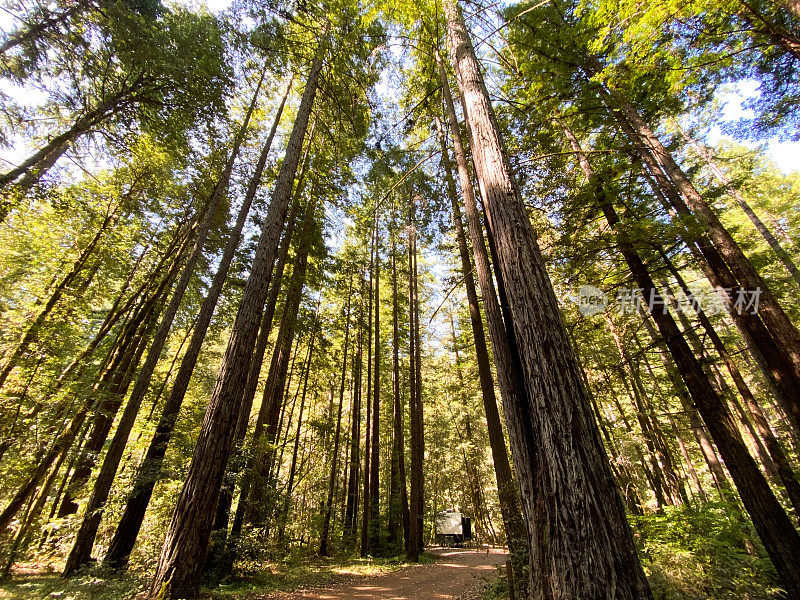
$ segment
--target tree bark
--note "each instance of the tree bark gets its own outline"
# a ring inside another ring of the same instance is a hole
[[[275,446],[279,432],[279,421],[284,399],[291,350],[295,339],[297,319],[305,285],[312,232],[315,222],[316,198],[312,196],[307,200],[293,272],[286,295],[280,329],[265,385],[262,401],[253,436],[253,459],[248,470],[251,482],[247,487],[242,486],[236,520],[243,518],[245,522],[255,525],[266,523],[269,515],[273,514],[275,485],[274,469],[275,461]]]
[[[364,298],[364,277],[362,272],[360,276],[359,311],[358,322],[359,332],[353,368],[353,392],[351,416],[350,461],[348,477],[344,524],[343,540],[348,547],[354,543],[357,530],[357,515],[359,495],[360,443],[362,372]]]
[[[194,275],[197,263],[201,256],[219,205],[227,191],[231,173],[242,141],[255,107],[266,70],[264,70],[241,127],[236,136],[230,156],[205,208],[203,217],[194,238],[193,246],[171,298],[162,316],[144,363],[139,372],[134,386],[107,451],[84,511],[84,516],[64,568],[63,576],[70,576],[80,567],[90,561],[92,549],[101,520],[104,507],[110,493],[123,453],[143,400],[150,386],[152,377],[191,279]],[[206,312],[213,313],[213,305]],[[210,313],[207,318],[210,323]]]
[[[698,317],[699,322],[727,369],[742,399],[772,461],[776,468],[778,476],[797,515],[800,515],[800,485],[782,446],[772,430],[760,406],[719,335],[700,305],[694,298],[691,291],[681,275],[666,254],[662,252],[662,256],[670,272],[692,305]]]
[[[363,492],[363,505],[360,553],[362,557],[367,556],[369,550],[372,503],[370,497],[371,490],[370,481],[371,473],[372,431],[372,394],[373,390],[372,381],[372,357],[374,272],[375,240],[375,228],[373,227],[371,234],[371,241],[369,271],[368,312],[367,341],[368,356],[367,365],[367,394],[365,410],[366,423]]]
[[[686,175],[634,107],[618,93],[601,88],[601,95],[614,111],[621,128],[656,178],[660,173],[670,180],[661,182],[666,192],[671,186],[673,193],[666,193],[677,213],[699,223],[713,246],[702,252],[719,278],[728,269],[735,281],[719,281],[723,288],[742,288],[747,291],[760,293],[758,315],[751,315],[746,320],[750,329],[757,327],[756,320],[762,322],[767,331],[767,336],[756,334],[752,336],[759,342],[763,358],[771,363],[782,362],[782,366],[774,376],[787,392],[779,395],[796,430],[800,432],[800,333],[780,306],[768,287],[712,209],[704,200]],[[714,268],[714,262],[719,260],[712,253],[716,253],[724,263]],[[595,72],[593,67],[587,69],[587,74]],[[770,349],[770,345],[777,348],[777,352]]]
[[[295,195],[279,250],[279,255],[269,285],[269,293],[261,320],[255,350],[252,358],[242,399],[242,406],[237,426],[234,449],[229,476],[234,479],[241,467],[244,441],[246,437],[250,415],[262,368],[280,292],[283,281],[283,276],[300,207],[299,194]],[[219,523],[229,518],[230,506],[232,502],[232,493],[223,489],[217,511]],[[239,534],[243,525],[245,504],[239,510],[238,506],[231,528],[231,538]],[[246,479],[240,483],[240,501],[248,496],[250,482]],[[219,507],[222,502],[225,506]]]
[[[380,231],[378,210],[376,206],[375,219],[375,262],[374,266],[375,280],[375,325],[374,364],[372,410],[372,425],[371,436],[372,442],[370,476],[370,532],[369,547],[373,553],[380,550],[382,524],[380,512],[380,382],[381,353],[380,340]]]
[[[400,343],[397,268],[397,249],[395,236],[396,224],[393,219],[390,232],[391,242],[391,270],[392,304],[392,389],[393,398],[392,440],[388,510],[388,543],[399,551],[403,546],[403,505],[401,487],[405,484],[401,481],[400,464],[401,456],[405,451],[403,419],[403,406],[400,385],[399,348]]]
[[[410,490],[409,497],[410,526],[406,549],[407,560],[418,563],[423,544],[424,488],[424,429],[421,392],[421,354],[419,328],[419,312],[417,282],[418,274],[416,260],[417,252],[416,241],[415,196],[409,194],[409,290],[410,336],[411,342],[409,356],[409,385],[412,391],[410,396],[409,413],[411,456]]]

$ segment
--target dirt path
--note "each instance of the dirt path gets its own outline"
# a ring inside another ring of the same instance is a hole
[[[357,578],[335,584],[325,589],[307,590],[270,596],[276,600],[445,600],[458,598],[480,584],[480,576],[491,576],[495,571],[495,565],[505,562],[507,555],[505,551],[494,549],[487,554],[485,550],[479,551],[464,549],[435,549],[430,552],[442,557],[436,563],[411,566],[386,575]]]

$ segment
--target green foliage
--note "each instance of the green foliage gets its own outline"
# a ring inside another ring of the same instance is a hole
[[[654,598],[658,600],[684,599],[689,600],[708,598],[737,600],[741,598],[764,599],[774,598],[778,591],[775,572],[764,551],[746,525],[738,506],[720,502],[706,503],[697,508],[683,507],[668,507],[662,513],[630,518],[636,532],[635,537],[645,570],[653,588]]]

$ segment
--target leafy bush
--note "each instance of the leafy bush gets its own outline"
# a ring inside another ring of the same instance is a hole
[[[696,508],[685,506],[664,508],[663,512],[644,516],[631,516],[638,551],[652,587],[655,600],[688,600],[712,598],[716,600],[764,600],[780,597],[776,573],[747,520],[742,515],[737,505],[723,502],[713,502]]]

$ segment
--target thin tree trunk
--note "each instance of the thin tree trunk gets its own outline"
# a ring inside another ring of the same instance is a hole
[[[139,90],[143,87],[144,81],[140,77],[126,87],[104,98],[92,109],[79,116],[68,129],[50,138],[45,146],[35,152],[16,167],[0,176],[0,190],[18,196],[24,196],[30,189],[77,139],[88,132],[95,126],[136,101]],[[14,205],[14,201],[6,197],[0,205],[0,223],[3,222]],[[23,178],[19,183],[13,184],[19,178]]]
[[[778,356],[787,362],[787,373],[778,373],[777,380],[783,377],[794,382],[796,388],[793,394],[781,397],[796,429],[800,432],[800,400],[797,396],[800,388],[800,333],[777,302],[766,283],[757,272],[737,243],[676,162],[632,105],[615,92],[603,90],[603,96],[614,108],[621,127],[645,162],[655,163],[651,169],[654,175],[660,170],[671,182],[665,184],[667,188],[672,187],[676,193],[667,195],[678,213],[691,216],[706,233],[716,251],[722,259],[738,285],[733,286],[723,285],[724,288],[741,286],[745,292],[759,293],[758,316],[771,336],[772,343],[777,346]],[[765,359],[771,358],[769,350],[762,350]]]
[[[86,265],[87,261],[94,251],[102,236],[113,222],[117,207],[106,215],[92,238],[84,248],[67,273],[56,286],[50,295],[47,302],[38,315],[34,318],[8,358],[0,371],[0,388],[2,388],[6,380],[33,341],[35,340],[45,321],[63,295],[75,281]]]
[[[363,559],[368,553],[369,549],[371,518],[370,479],[373,475],[371,470],[372,436],[372,428],[373,424],[372,415],[372,379],[373,373],[372,369],[373,303],[374,281],[375,231],[373,227],[372,233],[369,269],[368,315],[367,340],[368,357],[367,364],[367,394],[365,410],[366,427],[363,492],[363,505],[360,553]]]
[[[421,356],[419,329],[419,315],[418,296],[416,286],[417,273],[416,260],[416,244],[415,197],[409,194],[409,301],[411,350],[409,354],[409,384],[412,391],[409,406],[410,438],[411,446],[411,469],[409,503],[410,515],[410,529],[406,548],[407,560],[417,563],[423,546],[424,484],[423,462],[424,458],[424,432],[422,416],[422,407],[420,374]]]
[[[77,497],[89,480],[97,459],[107,440],[115,418],[126,394],[157,321],[158,315],[158,308],[152,304],[144,309],[138,318],[129,323],[129,332],[123,338],[116,356],[95,391],[99,397],[90,433],[74,471],[62,501],[58,516],[62,517],[76,513],[78,508]]]
[[[630,384],[630,389],[629,393],[634,405],[634,413],[639,424],[651,457],[651,465],[654,474],[663,485],[664,490],[668,495],[663,497],[667,504],[676,505],[685,500],[682,496],[677,479],[665,449],[660,446],[650,413],[645,406],[644,399],[646,392],[638,378],[631,358],[625,347],[613,321],[610,316],[606,315],[605,319],[614,340],[622,365]]]
[[[362,272],[360,276],[359,311],[358,322],[359,332],[353,370],[353,391],[351,417],[350,460],[347,488],[347,497],[345,511],[343,540],[347,546],[354,544],[357,529],[360,453],[361,396],[362,360],[363,345],[364,287],[364,277]]]
[[[391,276],[392,298],[392,371],[393,417],[393,439],[390,466],[390,476],[388,510],[388,541],[390,545],[398,550],[402,548],[403,533],[402,524],[402,500],[399,463],[400,457],[405,451],[403,424],[403,407],[400,389],[399,350],[399,317],[397,271],[397,251],[395,235],[396,229],[394,219],[390,229],[391,245]]]
[[[342,369],[336,427],[334,439],[333,454],[330,479],[329,478],[328,492],[323,519],[323,523],[318,554],[320,556],[328,556],[329,551],[328,545],[337,469],[343,404],[346,381],[349,335],[351,300],[353,278],[351,273],[347,296],[347,306],[345,316],[344,346],[343,350]]]
[[[774,434],[760,406],[723,342],[700,305],[695,299],[686,283],[666,254],[662,252],[662,256],[670,272],[693,307],[704,330],[727,369],[741,397],[775,467],[796,514],[800,516],[800,485],[783,448],[781,444]]]
[[[380,551],[380,542],[382,525],[380,511],[380,369],[381,363],[380,330],[380,242],[379,215],[376,206],[375,219],[375,261],[374,265],[375,279],[375,325],[374,364],[372,410],[372,428],[371,433],[372,443],[370,477],[370,532],[369,547],[372,552]]]
[[[463,428],[459,433],[463,433],[461,448],[462,456],[464,463],[464,472],[467,477],[467,487],[472,504],[477,530],[478,525],[488,537],[489,533],[488,516],[482,495],[482,487],[477,466],[479,460],[472,428],[472,421],[470,415],[470,408],[465,393],[465,383],[462,368],[462,364],[456,334],[454,317],[452,309],[449,315],[452,343],[455,356],[455,364],[458,383],[458,393],[459,403],[462,413],[459,425]]]
[[[141,254],[129,272],[125,282],[121,287],[111,307],[108,311],[96,334],[83,350],[63,369],[54,383],[52,390],[53,393],[58,390],[68,381],[79,378],[88,364],[88,360],[100,344],[111,331],[120,318],[129,313],[140,299],[144,296],[152,283],[149,278],[143,283],[122,303],[125,296],[147,252],[145,250]],[[170,247],[178,240],[173,239]],[[164,258],[171,253],[166,252]]]
[[[680,451],[686,465],[687,470],[692,481],[697,495],[703,503],[708,502],[708,498],[702,485],[687,446],[681,434],[681,429],[667,405],[667,398],[657,381],[656,375],[637,335],[634,332],[634,339],[640,356],[650,376],[652,381],[656,382],[656,387],[658,388],[661,400],[661,407],[663,412],[667,414],[674,437],[675,436]]]
[[[415,315],[414,323],[415,349],[415,365],[416,373],[415,380],[416,392],[415,413],[417,434],[416,439],[418,461],[417,476],[419,483],[415,494],[418,507],[418,517],[417,521],[419,548],[420,554],[424,548],[424,516],[425,512],[424,491],[424,459],[425,455],[424,436],[424,413],[422,369],[422,354],[420,312],[419,283],[417,237],[413,237],[413,253],[414,265],[413,284]]]
[[[312,231],[315,221],[316,198],[312,196],[307,202],[292,277],[287,291],[279,333],[266,382],[253,439],[254,458],[248,470],[253,481],[246,490],[243,485],[237,510],[249,524],[257,525],[266,522],[274,499],[268,496],[275,492],[275,478],[271,471],[275,458],[274,446],[278,438],[278,428],[286,385],[289,362],[296,332],[297,318],[305,284]]]
[[[301,399],[290,467],[283,506],[278,516],[278,542],[282,547],[285,532],[286,524],[291,502],[291,496],[294,489],[300,441],[300,436],[307,393],[309,376],[311,369],[311,362],[313,358],[314,343],[316,338],[316,330],[319,307],[318,305],[310,336],[309,347],[306,360],[305,371],[303,378]]]
[[[226,194],[234,163],[255,107],[266,70],[264,69],[257,88],[235,140],[225,168],[214,188],[204,211],[204,215],[194,238],[194,244],[169,302],[163,314],[144,363],[139,372],[134,386],[107,451],[84,511],[84,516],[64,568],[63,576],[69,576],[91,559],[91,553],[102,516],[104,507],[109,495],[121,460],[143,400],[150,386],[152,377],[170,333],[174,321],[203,250],[220,202]],[[210,306],[207,310],[209,323],[214,306]]]
[[[611,465],[618,470],[617,476],[625,500],[631,513],[639,516],[643,514],[642,508],[643,504],[635,484],[634,478],[624,459],[621,459],[620,452],[615,443],[615,441],[609,431],[609,426],[597,403],[595,394],[590,394],[591,399],[594,412],[597,417],[598,423],[612,458]]]

